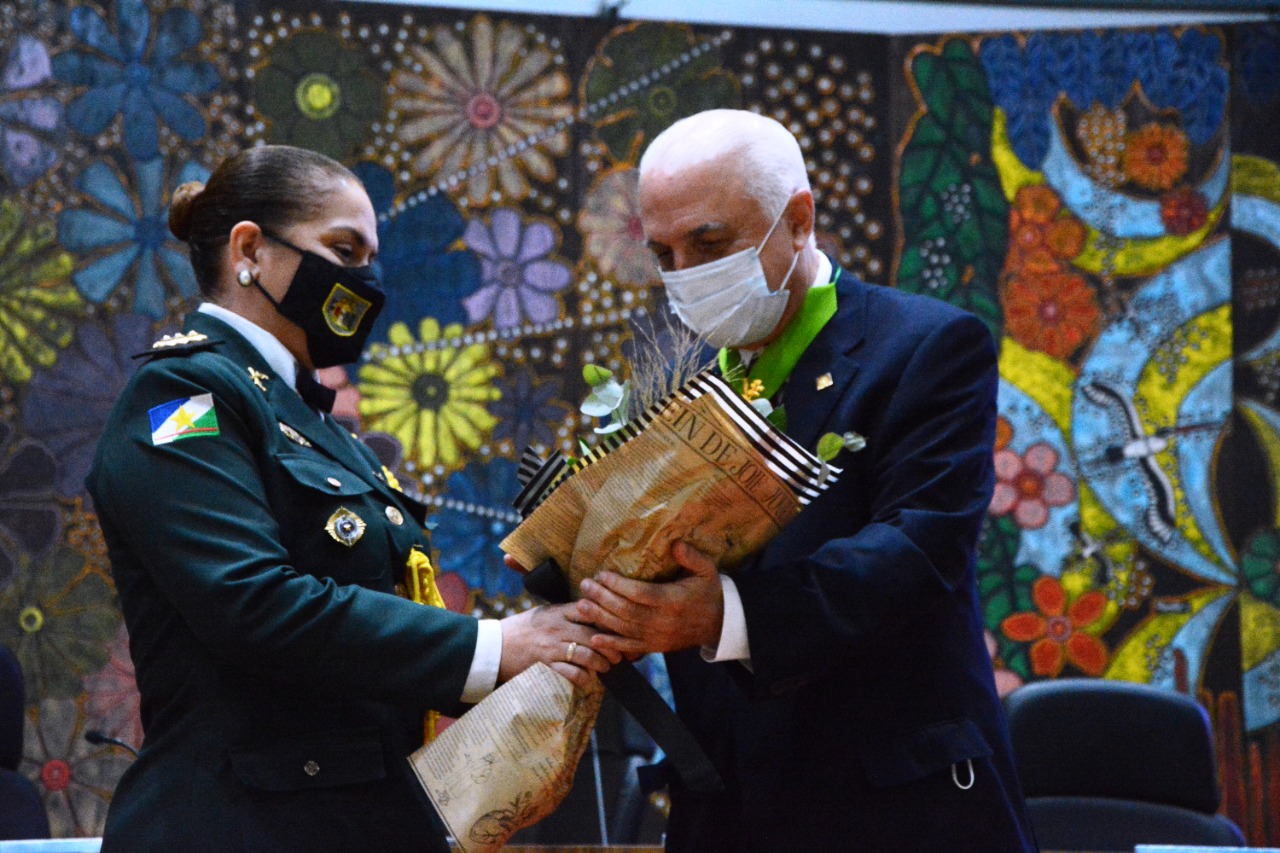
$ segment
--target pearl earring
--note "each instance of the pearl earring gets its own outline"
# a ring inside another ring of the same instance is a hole
[[[241,287],[248,287],[253,283],[254,275],[247,269],[243,269],[238,272],[237,280]]]

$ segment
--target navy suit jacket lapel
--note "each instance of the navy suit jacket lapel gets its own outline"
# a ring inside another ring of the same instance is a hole
[[[866,287],[854,277],[842,271],[837,280],[837,311],[802,355],[788,380],[784,403],[788,425],[787,433],[799,444],[812,452],[830,417],[859,369],[859,363],[852,354],[864,337],[866,317]],[[817,381],[826,374],[830,375],[830,384],[819,390]]]

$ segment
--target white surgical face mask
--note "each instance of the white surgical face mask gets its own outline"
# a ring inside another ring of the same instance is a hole
[[[760,252],[786,212],[785,206],[758,247],[751,247],[723,258],[683,270],[659,272],[671,305],[684,324],[718,348],[747,346],[763,340],[774,331],[786,308],[790,293],[785,286],[798,261],[797,251],[778,290],[770,291],[760,259]]]

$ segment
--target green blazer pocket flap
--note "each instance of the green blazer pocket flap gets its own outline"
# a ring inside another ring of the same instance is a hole
[[[993,752],[977,726],[971,720],[961,719],[940,723],[898,735],[861,735],[860,740],[860,754],[863,767],[869,781],[877,787],[886,787],[916,780],[970,759],[989,757]]]
[[[376,729],[368,729],[356,733],[342,732],[331,737],[315,736],[292,738],[268,745],[232,750],[231,763],[238,780],[248,787],[268,792],[286,792],[372,782],[385,778],[387,772],[381,740]]]
[[[352,496],[366,493],[372,490],[372,486],[348,469],[317,455],[306,455],[290,453],[277,455],[277,459],[293,479],[302,485],[328,495],[337,496]]]

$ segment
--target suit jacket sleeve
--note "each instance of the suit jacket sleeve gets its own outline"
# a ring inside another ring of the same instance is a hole
[[[785,693],[815,679],[840,660],[856,653],[872,636],[901,627],[917,613],[937,605],[944,597],[971,594],[975,541],[991,496],[995,398],[998,376],[991,334],[974,316],[951,313],[950,317],[886,364],[864,363],[863,370],[894,388],[878,412],[863,411],[857,400],[842,405],[832,430],[858,429],[868,435],[867,458],[856,460],[837,493],[822,500],[847,500],[852,490],[868,494],[866,510],[849,510],[849,517],[860,517],[847,532],[830,525],[834,538],[812,537],[801,550],[792,545],[769,549],[735,576],[746,616],[753,664],[752,688],[766,695]]]
[[[250,385],[214,356],[157,361],[142,368],[107,428],[116,432],[105,440],[89,484],[106,528],[122,539],[178,616],[212,654],[246,668],[353,692],[372,699],[417,703],[439,708],[456,707],[475,645],[476,620],[306,571],[292,565],[264,487],[265,430],[276,426],[265,417]],[[148,415],[150,407],[206,392],[212,394],[221,434],[152,445]]]

